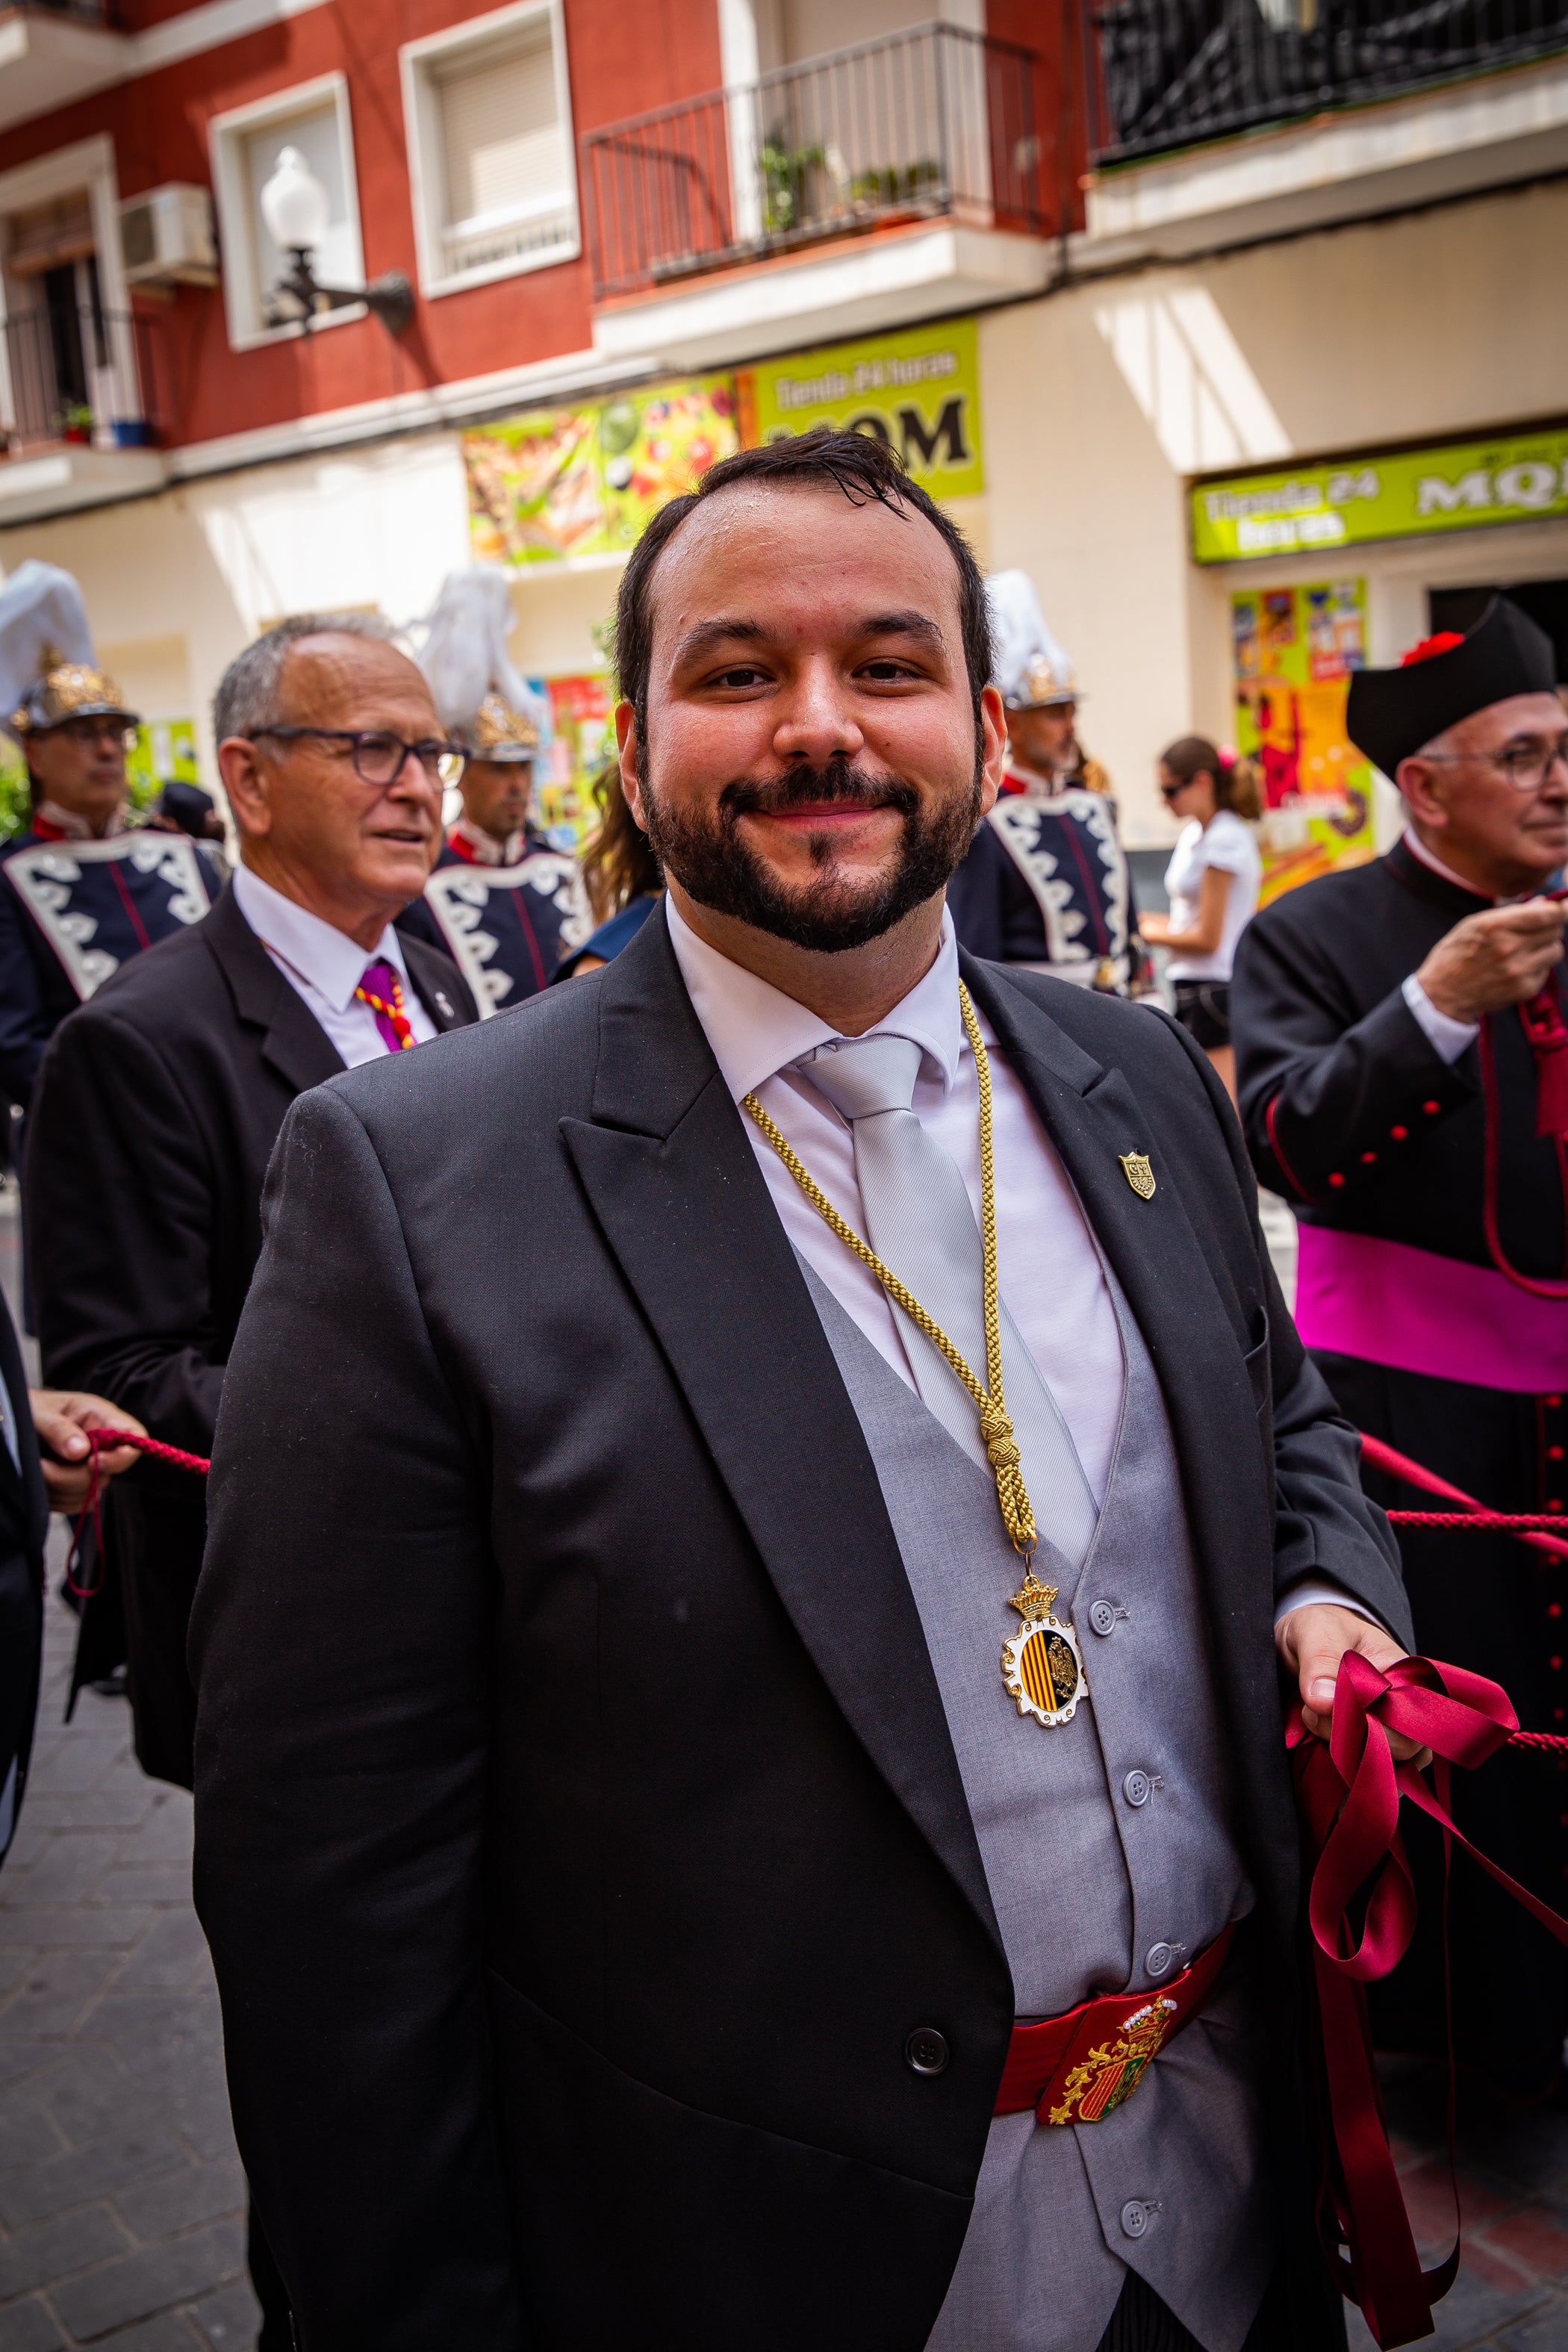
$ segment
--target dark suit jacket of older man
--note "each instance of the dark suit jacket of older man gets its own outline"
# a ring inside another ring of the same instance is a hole
[[[26,1173],[26,1223],[45,1378],[63,1387],[87,1388],[122,1405],[168,1444],[209,1454],[228,1355],[261,1243],[260,1202],[266,1170],[283,1118],[298,1094],[342,1071],[343,1062],[298,992],[276,968],[226,889],[208,916],[129,962],[59,1026],[46,1055],[29,1123]],[[205,1493],[193,1475],[148,1461],[116,1481],[109,1501],[110,1578],[85,1613],[78,1681],[129,1657],[138,1757],[148,1772],[189,1786],[195,1700],[184,1658],[185,1630],[205,1540]],[[472,998],[449,960],[417,939],[403,943],[410,978],[439,1031],[478,1019]]]
[[[616,961],[402,1066],[356,1070],[294,1107],[268,1177],[266,1247],[229,1363],[190,1656],[198,1683],[196,1893],[222,1989],[233,2111],[248,2176],[290,2291],[303,2352],[582,2352],[637,2345],[700,2352],[919,2352],[961,2249],[1013,2016],[1013,1990],[929,1652],[866,1441],[756,1160],[656,918]],[[1299,1345],[1261,1244],[1240,1135],[1205,1061],[1161,1015],[964,958],[966,982],[1044,1119],[1151,1346],[1183,1463],[1277,2033],[1268,2084],[1303,2346],[1333,2342],[1337,2305],[1310,2236],[1311,2164],[1294,2044],[1298,1844],[1271,1629],[1276,1593],[1316,1569],[1404,1624],[1391,1538],[1357,1487],[1355,1444]],[[939,2018],[952,2049],[939,2076],[911,2072],[905,2041]],[[1134,1197],[1118,1155],[1158,1154],[1154,1198]]]

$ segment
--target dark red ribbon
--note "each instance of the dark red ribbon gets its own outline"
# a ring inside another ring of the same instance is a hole
[[[1457,1843],[1557,1939],[1568,1946],[1568,1923],[1491,1862],[1455,1827],[1449,1805],[1450,1768],[1475,1769],[1519,1734],[1517,1716],[1499,1685],[1465,1670],[1414,1656],[1380,1670],[1356,1652],[1346,1652],[1339,1666],[1330,1740],[1310,1736],[1296,1706],[1286,1732],[1312,1869],[1308,1908],[1323,2054],[1328,2162],[1321,2224],[1330,2261],[1384,2352],[1432,2333],[1431,2305],[1451,2287],[1459,2264],[1458,2237],[1444,2262],[1423,2273],[1393,2159],[1375,2073],[1363,1987],[1392,1971],[1409,1946],[1415,1922],[1415,1889],[1397,1825],[1400,1800],[1408,1799],[1440,1826],[1447,1853]],[[1396,1763],[1379,1726],[1434,1752],[1432,1788],[1411,1762]],[[1352,1906],[1369,1886],[1360,1937],[1352,1930]]]

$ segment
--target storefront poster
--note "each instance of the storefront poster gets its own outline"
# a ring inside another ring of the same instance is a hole
[[[575,408],[537,412],[469,430],[463,435],[473,557],[515,566],[585,555],[626,553],[658,508],[692,488],[711,465],[738,446],[733,382],[727,374],[687,380]]]
[[[978,495],[984,488],[978,383],[977,322],[971,317],[760,362],[737,377],[742,439],[748,445],[773,440],[826,423],[874,434],[897,451],[915,478],[935,497]]]
[[[1320,550],[1568,514],[1568,428],[1558,428],[1407,453],[1349,458],[1195,486],[1190,493],[1194,558],[1207,563]]]
[[[1374,855],[1370,765],[1345,737],[1344,718],[1349,678],[1365,658],[1365,583],[1354,578],[1308,585],[1244,591],[1231,598],[1237,750],[1259,762],[1267,805],[1260,827],[1263,875],[1261,903],[1321,875],[1365,862]]]
[[[552,739],[535,772],[534,812],[536,823],[563,851],[574,851],[598,819],[591,786],[615,749],[613,680],[606,672],[530,681],[550,697],[553,724]]]

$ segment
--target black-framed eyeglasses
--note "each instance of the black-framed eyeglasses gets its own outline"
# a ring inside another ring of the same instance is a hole
[[[422,767],[429,780],[443,786],[457,785],[464,772],[467,755],[462,747],[448,740],[427,739],[411,742],[389,731],[341,730],[302,725],[287,725],[249,730],[246,739],[254,741],[265,739],[286,741],[311,737],[346,746],[357,774],[366,783],[385,788],[400,777],[410,757]]]
[[[1511,786],[1523,793],[1540,790],[1552,766],[1561,764],[1568,773],[1568,734],[1551,743],[1540,738],[1533,741],[1508,745],[1496,753],[1442,752],[1426,751],[1417,756],[1434,761],[1461,762],[1473,759],[1498,771]]]

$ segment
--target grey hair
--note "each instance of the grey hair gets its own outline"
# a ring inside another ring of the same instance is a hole
[[[215,741],[249,735],[285,721],[279,687],[289,651],[300,640],[328,634],[351,635],[393,643],[400,633],[377,613],[352,612],[293,614],[282,620],[244,649],[226,669],[214,696],[213,717]]]

